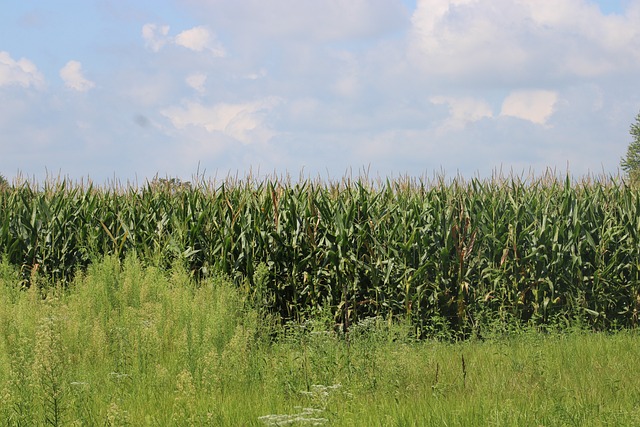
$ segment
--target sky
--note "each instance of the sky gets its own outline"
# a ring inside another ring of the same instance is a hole
[[[640,0],[64,0],[0,0],[0,174],[10,179],[19,175],[41,180],[58,176],[104,182],[111,180],[143,182],[156,176],[176,178],[281,175],[336,178],[367,173],[370,177],[433,176],[489,177],[497,173],[540,174],[549,169],[575,175],[616,175],[631,138],[628,131],[640,108]]]

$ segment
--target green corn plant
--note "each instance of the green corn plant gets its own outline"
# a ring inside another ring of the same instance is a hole
[[[261,292],[269,296],[269,309],[285,319],[301,319],[313,312],[332,310],[336,324],[347,325],[369,316],[406,317],[420,330],[427,330],[433,319],[441,319],[464,337],[481,318],[489,317],[538,324],[578,318],[596,328],[637,325],[640,301],[639,234],[639,190],[614,179],[573,180],[548,176],[539,178],[495,177],[489,180],[438,179],[430,181],[405,178],[371,181],[346,179],[330,182],[268,178],[262,181],[227,178],[222,183],[204,182],[183,186],[171,181],[139,187],[76,185],[64,180],[37,185],[23,182],[0,191],[0,251],[10,263],[21,267],[23,281],[26,285],[35,270],[55,280],[68,280],[95,260],[110,254],[122,260],[129,252],[161,268],[171,268],[177,261],[198,279],[220,273],[228,275],[251,296],[255,287],[254,278],[259,276]]]

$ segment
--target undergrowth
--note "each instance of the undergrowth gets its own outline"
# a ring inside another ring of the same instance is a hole
[[[169,269],[144,264],[131,255],[123,261],[111,256],[95,263],[64,288],[34,275],[42,286],[20,287],[20,273],[5,262],[0,265],[0,424],[8,426],[36,425],[47,426],[87,425],[120,426],[167,425],[216,426],[321,425],[352,426],[587,425],[634,425],[640,416],[640,338],[634,329],[612,333],[591,332],[577,323],[544,329],[485,320],[477,335],[461,342],[434,321],[432,338],[417,340],[415,327],[407,318],[369,317],[350,324],[346,334],[327,310],[319,308],[302,322],[281,322],[259,306],[269,295],[255,294],[231,284],[227,278],[214,275],[197,283],[179,263]]]

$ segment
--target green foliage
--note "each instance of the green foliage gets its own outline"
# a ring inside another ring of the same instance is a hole
[[[630,128],[630,134],[633,138],[632,142],[628,145],[626,156],[622,159],[621,164],[622,169],[628,174],[631,182],[635,184],[640,183],[640,112],[636,117],[635,121]]]
[[[24,183],[0,194],[0,250],[11,264],[20,269],[22,284],[28,287],[36,273],[55,281],[70,283],[77,274],[87,269],[94,260],[109,255],[123,261],[130,253],[159,268],[182,267],[187,275],[202,280],[220,273],[230,276],[252,301],[284,319],[303,319],[314,313],[330,311],[333,324],[344,329],[368,317],[401,318],[411,321],[420,337],[439,333],[433,325],[457,338],[480,334],[485,322],[517,322],[544,325],[578,319],[598,329],[637,326],[640,309],[640,189],[605,179],[577,182],[549,177],[526,181],[518,178],[427,183],[408,179],[380,182],[342,180],[337,182],[226,181],[218,185],[203,183],[176,188],[177,183],[149,184],[143,188],[78,186],[62,181],[36,187]]]
[[[54,287],[21,291],[10,275],[0,274],[0,393],[4,401],[0,408],[0,420],[3,425],[170,425],[236,425],[207,421],[208,412],[219,410],[216,403],[228,392],[239,393],[248,371],[252,359],[247,351],[259,343],[259,328],[255,312],[245,308],[243,297],[232,285],[221,279],[208,279],[197,286],[189,276],[177,267],[168,274],[154,267],[144,268],[137,259],[129,255],[123,262],[111,256],[91,265],[85,274],[78,275],[66,289]],[[193,388],[217,398],[209,401],[193,401]],[[148,412],[145,406],[154,401]]]
[[[93,426],[199,426],[322,425],[326,426],[417,425],[424,426],[547,425],[636,425],[640,415],[640,384],[637,330],[613,334],[589,333],[580,330],[542,333],[520,328],[505,333],[486,331],[490,339],[461,342],[416,341],[406,322],[374,316],[353,323],[348,340],[321,316],[264,329],[262,318],[250,305],[244,290],[219,277],[196,281],[179,265],[167,271],[147,265],[131,255],[121,261],[113,256],[96,261],[65,288],[53,284],[48,288],[22,290],[15,281],[19,273],[3,263],[0,268],[0,424],[8,426],[86,425]]]

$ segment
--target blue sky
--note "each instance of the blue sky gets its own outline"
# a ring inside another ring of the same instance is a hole
[[[196,172],[219,176],[252,172],[336,177],[366,169],[372,176],[427,175],[443,171],[448,175],[491,177],[495,170],[542,173],[549,167],[579,175],[604,172],[615,175],[630,139],[628,130],[640,108],[640,0],[336,0],[156,0],[36,1],[0,2],[0,173],[11,178],[18,173],[41,180],[48,174],[103,181],[113,179],[143,181],[156,175],[190,179]]]

